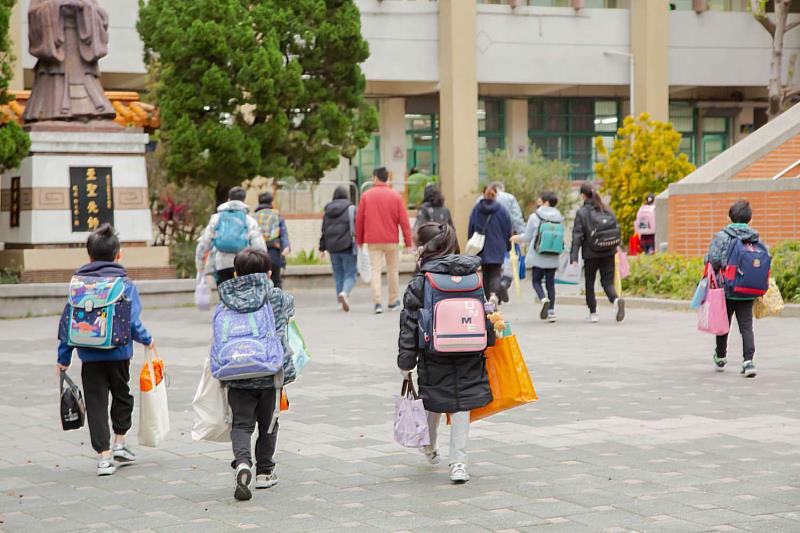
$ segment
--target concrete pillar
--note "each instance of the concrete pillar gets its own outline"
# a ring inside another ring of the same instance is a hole
[[[12,70],[13,76],[10,81],[9,90],[24,90],[24,70],[22,64],[22,58],[23,52],[28,43],[27,35],[22,35],[22,16],[20,4],[22,2],[17,2],[13,7],[9,23],[9,37],[11,45],[11,51],[16,59],[12,64]]]
[[[478,186],[478,127],[477,122],[478,100],[476,40],[476,3],[472,1],[456,0],[440,0],[439,5],[440,152],[440,173],[443,193],[451,210],[462,247],[466,242],[468,219],[474,203]]]
[[[380,139],[381,165],[386,167],[395,182],[400,184],[404,181],[407,168],[406,155],[405,112],[405,98],[388,98],[380,100],[380,115],[379,119]]]
[[[668,73],[669,69],[668,55],[669,35],[669,3],[648,0],[631,2],[631,48],[634,58],[635,67],[634,86],[634,106],[633,113],[637,115],[643,112],[648,112],[654,120],[668,121],[669,91]]]
[[[528,126],[528,103],[527,99],[506,99],[505,118],[506,122],[505,126],[506,144],[512,158],[524,158],[527,156],[529,147]]]

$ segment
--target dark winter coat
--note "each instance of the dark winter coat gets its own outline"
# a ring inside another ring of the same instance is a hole
[[[448,413],[471,410],[488,404],[492,399],[483,353],[460,356],[439,356],[426,353],[418,348],[418,312],[423,306],[425,273],[430,272],[464,276],[477,272],[480,266],[480,258],[457,255],[450,255],[426,262],[408,285],[404,298],[404,308],[401,314],[400,323],[398,366],[404,370],[418,369],[420,394],[426,410],[433,412]]]
[[[597,209],[593,204],[591,200],[586,200],[584,204],[577,211],[573,228],[572,245],[570,256],[571,262],[577,262],[580,250],[583,259],[596,259],[615,255],[616,249],[611,249],[607,251],[598,252],[593,250],[589,245],[591,231],[590,212]]]
[[[484,248],[479,255],[483,264],[496,265],[504,263],[506,253],[511,249],[510,239],[513,231],[511,218],[507,210],[499,202],[483,199],[474,207],[469,221],[468,236],[470,237],[477,232],[484,233],[486,237]]]
[[[723,271],[728,262],[728,256],[733,240],[738,239],[746,243],[756,243],[760,241],[758,232],[747,224],[740,224],[734,223],[727,226],[715,235],[710,244],[709,249],[705,258],[705,263],[710,263],[715,273],[719,285],[724,287]],[[748,300],[753,298],[734,298],[728,295],[729,299],[744,299]]]
[[[416,230],[421,226],[426,223],[434,222],[447,224],[454,227],[450,210],[445,206],[433,206],[428,203],[423,203],[420,207],[418,211],[414,228]]]
[[[325,206],[322,227],[322,233],[319,246],[320,252],[338,253],[354,251],[354,231],[355,209],[351,202],[347,199],[337,199],[329,203]]]

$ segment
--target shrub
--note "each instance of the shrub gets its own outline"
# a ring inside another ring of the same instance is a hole
[[[788,303],[800,303],[800,241],[786,241],[775,246],[770,250],[772,254],[772,273],[784,299]]]
[[[313,249],[309,251],[302,250],[295,256],[287,258],[287,264],[295,266],[316,265],[324,264],[324,261],[320,257],[316,255],[316,253]]]
[[[20,270],[11,268],[2,268],[0,271],[0,284],[16,284],[20,283],[21,279],[21,274]]]

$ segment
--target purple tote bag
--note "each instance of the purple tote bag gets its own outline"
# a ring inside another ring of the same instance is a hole
[[[729,332],[730,324],[728,320],[725,293],[724,289],[718,287],[715,276],[712,269],[708,268],[707,276],[708,284],[708,290],[705,300],[700,307],[698,311],[698,330],[718,336],[725,335]]]
[[[394,438],[400,445],[411,448],[419,448],[430,444],[430,434],[427,422],[427,415],[423,405],[423,401],[419,398],[410,380],[404,380],[401,395],[396,398],[396,406],[394,424]]]

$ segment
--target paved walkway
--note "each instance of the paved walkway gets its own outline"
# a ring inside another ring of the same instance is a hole
[[[393,397],[401,382],[395,366],[397,315],[371,316],[365,291],[349,316],[334,312],[328,292],[298,293],[299,321],[313,350],[314,361],[300,381],[289,389],[293,410],[282,418],[277,459],[280,484],[245,503],[234,502],[229,449],[224,445],[191,443],[191,400],[208,347],[209,315],[189,308],[145,312],[144,317],[168,363],[173,431],[165,446],[157,449],[137,448],[141,462],[109,478],[96,478],[87,430],[64,433],[59,428],[54,364],[56,317],[0,322],[0,519],[6,531],[145,531],[197,533],[249,529],[292,531],[605,531],[800,531],[800,360],[797,349],[799,320],[773,319],[757,323],[759,378],[743,380],[734,365],[723,375],[711,370],[711,338],[695,332],[693,314],[637,311],[622,327],[612,323],[610,307],[602,308],[603,323],[584,324],[582,307],[559,308],[561,321],[554,325],[539,323],[531,307],[513,305],[506,309],[520,340],[541,399],[538,403],[473,425],[471,447],[472,481],[464,487],[449,485],[446,467],[430,468],[418,453],[402,449],[392,442]]]

